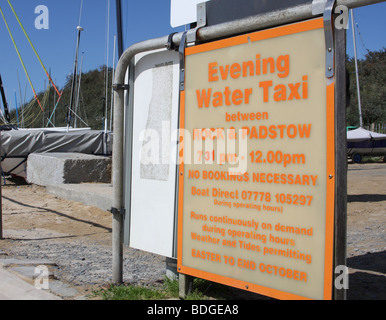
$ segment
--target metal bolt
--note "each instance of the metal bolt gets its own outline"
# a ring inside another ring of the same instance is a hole
[[[333,175],[329,175],[329,179],[333,179]]]

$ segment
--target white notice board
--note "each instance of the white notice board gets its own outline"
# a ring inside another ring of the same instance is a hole
[[[126,218],[125,225],[125,243],[131,247],[169,257],[175,257],[174,249],[175,231],[176,150],[179,100],[179,57],[177,52],[161,50],[135,56],[135,62],[133,98],[134,113],[133,118],[132,172],[131,179],[126,172],[125,184],[131,183],[131,195],[125,186],[125,197]],[[128,119],[126,114],[126,124]],[[126,129],[130,126],[126,125]]]
[[[192,23],[197,22],[197,4],[209,1],[211,0],[171,0],[171,25],[173,28],[185,25]]]

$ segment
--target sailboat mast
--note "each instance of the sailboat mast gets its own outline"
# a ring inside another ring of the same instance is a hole
[[[355,58],[356,76],[357,88],[358,104],[359,112],[360,126],[362,129],[363,125],[363,122],[361,104],[360,90],[359,79],[359,75],[357,57],[356,40],[355,29],[354,20],[354,16],[353,9],[351,9],[351,16],[352,32],[353,36],[354,54]]]
[[[8,123],[10,122],[10,117],[8,109],[8,106],[4,90],[1,76],[0,74],[0,88],[3,104],[5,115],[5,117]]]
[[[114,84],[115,70],[115,65],[116,47],[116,35],[114,35],[114,42],[113,59],[113,65],[112,74],[112,78],[111,83],[112,81],[112,88]],[[111,90],[111,99],[110,116],[110,123],[109,128],[110,132],[112,130],[113,112],[114,94],[113,90]]]
[[[81,62],[79,73],[78,86],[77,91],[77,95],[75,107],[75,114],[76,116],[78,113],[79,98],[81,87],[82,69],[83,65],[83,59],[84,53],[82,53]],[[77,117],[75,116],[74,123],[74,128],[77,128]]]
[[[118,59],[120,58],[123,52],[123,45],[122,26],[122,21],[121,4],[121,0],[116,0],[116,13],[117,25],[118,43]]]
[[[105,77],[106,75],[105,84],[105,108],[104,127],[104,131],[106,134],[107,130],[107,126],[108,120],[107,121],[108,113],[108,94],[109,64],[109,43],[110,23],[110,0],[108,0],[107,3],[106,27],[106,72]]]
[[[81,31],[85,30],[80,26],[77,27],[78,32],[76,48],[75,60],[74,67],[73,77],[71,94],[70,103],[68,114],[67,123],[67,128],[69,128],[71,123],[71,114],[73,106],[74,95],[75,91],[76,78],[77,74],[78,52],[79,50],[80,37]]]

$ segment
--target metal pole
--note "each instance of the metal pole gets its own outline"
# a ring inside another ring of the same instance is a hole
[[[113,215],[112,232],[112,282],[118,284],[123,282],[123,234],[124,230],[123,201],[123,153],[124,147],[123,143],[124,139],[124,92],[123,87],[118,90],[116,83],[123,86],[127,69],[131,59],[136,54],[147,51],[164,48],[168,40],[168,36],[161,38],[142,42],[132,46],[123,53],[118,63],[115,74],[114,110],[113,123],[114,132],[113,147],[113,170],[112,174],[113,192],[113,206],[111,211]],[[125,161],[128,168],[131,168],[131,157]],[[128,126],[130,126],[128,131],[132,133],[132,121],[128,121]],[[176,34],[174,38],[179,37]]]
[[[346,74],[346,29],[335,30],[334,38],[335,46],[334,54],[335,53],[335,129],[335,193],[337,196],[335,200],[335,224],[334,263],[334,270],[339,266],[347,266],[347,145],[346,122],[346,109],[347,105],[346,86],[347,81]],[[345,300],[347,295],[347,288],[339,289],[334,285],[333,292],[334,300]],[[335,283],[338,274],[334,273]]]
[[[113,257],[112,259],[113,283],[122,283],[123,275],[123,225],[124,221],[123,216],[123,176],[124,164],[123,159],[124,147],[123,143],[124,139],[124,91],[126,88],[124,85],[125,75],[131,59],[138,53],[165,48],[168,44],[169,35],[160,38],[144,41],[133,45],[126,49],[120,58],[116,69],[114,81],[114,117],[113,166],[112,178],[113,186],[113,206],[111,210],[113,214],[112,237]],[[203,27],[197,31],[197,41],[211,41],[222,38],[259,30],[271,27],[313,18],[317,16],[321,16],[322,12],[318,13],[317,15],[313,14],[313,7],[311,3],[284,10],[250,17],[209,27]],[[386,0],[337,0],[337,5],[346,5],[349,9],[382,2]],[[183,32],[173,35],[172,40],[175,46],[179,46]],[[131,159],[125,159],[125,163],[128,168],[131,168]],[[128,132],[132,132],[131,121],[128,122]],[[126,210],[126,215],[130,216],[130,206]]]
[[[80,26],[77,27],[78,32],[76,48],[75,60],[74,67],[73,77],[71,93],[70,104],[68,113],[67,126],[67,130],[70,126],[71,122],[71,114],[73,106],[74,93],[75,89],[77,72],[78,52],[80,40],[81,31],[85,30]]]
[[[116,13],[117,25],[118,43],[118,58],[120,58],[123,52],[123,45],[122,26],[122,21],[121,4],[121,0],[116,0]]]
[[[14,91],[15,95],[15,108],[17,120],[17,127],[19,127],[19,117],[18,108],[17,95],[16,90]]]
[[[351,9],[351,19],[352,29],[353,39],[354,51],[355,59],[356,77],[357,89],[358,103],[359,113],[360,125],[361,129],[363,126],[363,122],[361,104],[360,88],[359,81],[359,75],[357,57],[356,40],[355,31],[354,20],[354,16],[353,9]]]
[[[1,75],[0,76],[0,90],[2,98],[4,111],[5,112],[5,116],[8,123],[10,122],[10,116],[9,114],[7,101],[3,86]]]
[[[24,125],[24,103],[22,95],[21,87],[20,82],[18,71],[17,70],[17,75],[19,90],[20,99],[21,109],[20,107],[21,115],[21,126],[23,129]]]
[[[110,19],[110,0],[108,0],[107,3],[107,17],[106,22],[107,26],[106,37],[106,66],[105,93],[105,115],[104,128],[104,132],[107,133],[107,127],[108,107],[108,90],[109,66],[109,39]]]
[[[115,65],[116,59],[116,40],[117,36],[115,34],[114,36],[114,44],[113,57],[113,61],[112,78],[112,86],[114,83]],[[114,95],[112,91],[111,93],[111,100],[110,115],[110,119],[109,130],[112,131],[112,125],[113,113]]]
[[[82,53],[81,62],[79,73],[79,78],[78,82],[77,95],[75,107],[75,115],[74,124],[74,128],[77,128],[77,118],[76,116],[78,112],[79,97],[80,93],[81,85],[82,72],[83,62],[84,53]]]

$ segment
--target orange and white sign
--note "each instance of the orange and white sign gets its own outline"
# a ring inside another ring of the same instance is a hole
[[[178,248],[178,264],[179,272],[281,299],[332,299],[334,196],[334,81],[325,77],[325,44],[322,18],[298,23],[187,48],[185,52],[185,91],[181,92],[180,117],[182,158],[179,181]]]

